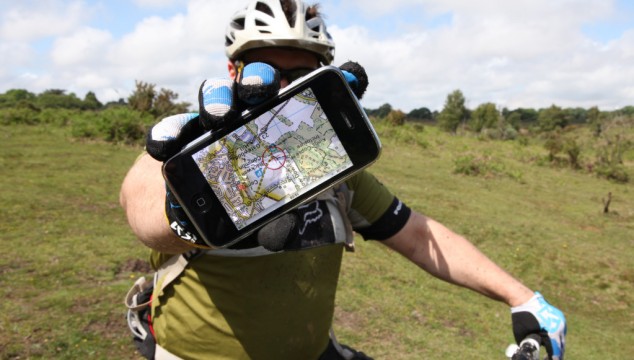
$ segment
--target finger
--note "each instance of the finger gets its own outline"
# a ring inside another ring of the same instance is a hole
[[[357,98],[360,99],[362,98],[366,90],[369,83],[367,74],[364,68],[359,64],[355,62],[349,61],[340,66],[340,69]]]
[[[199,104],[200,120],[201,124],[205,130],[218,130],[228,125],[231,121],[235,119],[237,111],[233,105],[233,92],[234,82],[229,79],[210,79],[203,82],[200,87],[199,92]]]
[[[258,231],[257,239],[259,244],[267,250],[275,252],[283,250],[287,244],[291,243],[297,238],[298,232],[298,224],[299,220],[297,216],[293,211],[284,215],[266,225]]]
[[[541,343],[545,348],[550,359],[552,359],[553,355],[554,355],[553,346],[558,346],[557,345],[549,336],[547,332],[544,331],[540,333],[541,337]]]
[[[268,64],[256,62],[245,66],[240,73],[238,79],[237,89],[239,99],[249,105],[253,106],[277,94],[280,88],[280,74],[275,68]]]
[[[198,119],[198,114],[192,113],[186,113],[170,116],[165,118],[153,126],[148,133],[146,140],[146,150],[150,156],[159,161],[165,161],[177,153],[187,144],[202,134],[203,130],[200,126]]]

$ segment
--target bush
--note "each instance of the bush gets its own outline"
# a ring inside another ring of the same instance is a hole
[[[399,110],[393,110],[386,116],[386,121],[392,125],[396,126],[400,126],[404,125],[406,116],[405,113]]]
[[[495,140],[515,140],[518,136],[518,131],[514,127],[509,124],[500,124],[503,126],[496,128],[485,128],[481,130],[480,135],[481,138]]]
[[[572,168],[577,169],[581,168],[580,161],[581,147],[574,138],[569,138],[565,140],[563,146],[563,150],[568,156],[569,163]]]
[[[40,120],[39,115],[39,110],[35,108],[25,107],[16,107],[12,108],[8,108],[0,109],[0,124],[4,125],[21,124],[30,125],[34,125],[38,124]]]
[[[458,157],[454,161],[454,173],[472,176],[477,176],[494,177],[497,175],[505,175],[506,173],[504,165],[495,160],[491,156],[485,155],[480,155],[476,156],[472,154],[465,154]]]
[[[71,123],[72,119],[82,113],[78,110],[62,109],[46,108],[41,110],[30,104],[24,103],[16,107],[0,109],[0,124],[5,125],[18,124],[29,125],[50,124],[58,126],[65,126]]]
[[[94,139],[99,139],[115,143],[136,144],[142,144],[149,127],[156,121],[151,115],[142,113],[137,111],[122,107],[113,107],[102,111],[96,112],[83,112],[82,115],[74,119],[71,125],[71,134],[75,137]]]
[[[552,163],[557,164],[561,162],[557,155],[563,151],[564,147],[564,140],[559,131],[554,131],[546,134],[546,139],[544,143],[544,147],[548,152],[548,161]]]
[[[477,158],[472,155],[464,155],[459,157],[454,160],[454,173],[466,175],[471,176],[475,176],[490,172],[489,171],[489,167],[487,163],[480,158]]]
[[[81,110],[73,110],[60,108],[56,109],[52,108],[47,108],[38,113],[39,123],[56,125],[57,126],[66,126],[70,124],[72,120],[81,114]]]
[[[374,124],[375,129],[381,139],[389,139],[400,143],[418,146],[422,148],[428,148],[428,143],[424,137],[424,126],[421,124],[414,124],[406,123],[401,126],[394,126],[387,123],[387,121],[380,121]]]
[[[624,166],[623,165],[609,164],[603,164],[596,167],[595,170],[597,176],[619,183],[625,183],[629,182],[629,176]]]
[[[484,155],[476,156],[472,154],[465,154],[458,157],[454,161],[454,173],[470,176],[475,176],[494,177],[501,176],[510,178],[520,183],[525,183],[521,172],[509,169],[501,162],[497,161],[490,156]]]

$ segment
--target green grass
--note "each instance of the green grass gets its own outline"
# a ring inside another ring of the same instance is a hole
[[[0,352],[2,359],[34,358],[93,359],[133,358],[122,307],[123,297],[132,279],[138,275],[127,271],[135,259],[145,259],[147,252],[133,239],[118,203],[118,189],[125,173],[139,150],[104,144],[74,142],[59,127],[2,127],[0,139],[2,177],[0,178],[2,250],[0,254]]]
[[[567,356],[572,359],[629,359],[634,323],[632,307],[634,300],[634,185],[608,182],[585,172],[540,165],[547,152],[536,141],[524,146],[516,142],[484,141],[468,137],[454,137],[427,127],[419,133],[408,132],[405,141],[397,135],[383,136],[384,152],[372,171],[411,207],[442,222],[472,240],[485,253],[567,313],[569,328]],[[140,149],[136,148],[71,140],[66,129],[55,127],[2,126],[0,134],[0,217],[1,245],[0,264],[0,359],[137,359],[124,319],[123,296],[139,272],[139,259],[145,259],[148,251],[133,238],[118,202],[119,185]],[[512,339],[509,308],[470,292],[438,281],[379,244],[357,239],[357,253],[345,253],[334,325],[339,339],[379,359],[407,359],[504,358],[503,351]],[[456,165],[474,158],[487,170],[476,177],[456,173]],[[604,215],[602,199],[612,192],[611,212]],[[628,170],[633,178],[632,154],[628,154]]]

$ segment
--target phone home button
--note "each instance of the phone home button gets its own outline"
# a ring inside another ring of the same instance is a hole
[[[198,193],[193,196],[191,201],[191,205],[194,210],[201,213],[204,213],[210,210],[212,206],[211,199],[208,194],[202,193]]]

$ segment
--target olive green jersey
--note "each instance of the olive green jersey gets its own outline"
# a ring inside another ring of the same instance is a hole
[[[342,257],[343,245],[335,241],[327,208],[316,201],[303,207],[299,245],[288,251],[273,253],[257,249],[211,251],[192,260],[181,276],[166,288],[162,294],[155,294],[152,306],[152,321],[157,342],[174,355],[187,359],[317,359],[327,346],[334,310],[335,295]],[[403,227],[409,216],[409,209],[398,200],[368,172],[363,171],[345,182],[351,194],[348,216],[354,229],[366,239],[382,240],[396,233]],[[153,251],[151,259],[153,266],[157,267],[170,256]]]

